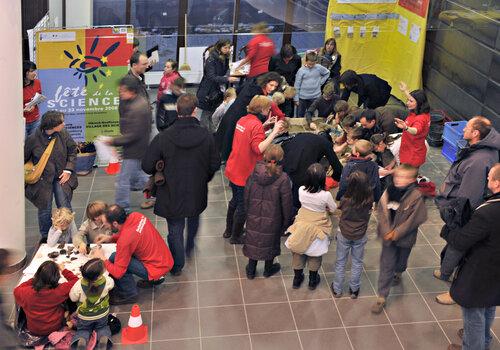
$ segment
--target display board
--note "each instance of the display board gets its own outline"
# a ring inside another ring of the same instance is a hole
[[[422,84],[422,68],[425,43],[425,33],[429,0],[330,0],[325,33],[327,39],[331,37],[336,38],[338,49],[342,56],[342,71],[350,69],[354,70],[358,73],[367,73],[374,74],[388,81],[392,88],[392,94],[401,99],[405,99],[398,87],[399,81],[406,81],[410,90],[421,88]]]
[[[48,110],[57,110],[64,113],[66,128],[76,141],[92,141],[97,135],[119,135],[119,121],[118,106],[119,102],[118,87],[118,80],[128,72],[128,62],[132,52],[133,36],[133,29],[129,27],[106,27],[104,28],[76,29],[50,29],[42,30],[36,33],[36,43],[38,76],[42,85],[42,90],[47,99],[40,107],[42,114]]]

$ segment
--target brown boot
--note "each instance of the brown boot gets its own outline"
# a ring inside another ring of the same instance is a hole
[[[457,303],[452,299],[452,298],[449,292],[447,292],[436,296],[436,300],[439,304],[446,305],[453,305]]]
[[[376,301],[377,302],[373,304],[371,308],[371,312],[375,314],[380,314],[383,310],[384,308],[386,303],[386,299],[383,297],[378,297]]]
[[[234,215],[236,208],[236,206],[231,206],[233,205],[229,204],[226,217],[226,226],[225,230],[223,234],[223,238],[229,238],[231,237],[233,224],[234,219]]]

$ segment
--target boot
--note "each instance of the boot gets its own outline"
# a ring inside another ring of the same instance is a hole
[[[231,244],[244,244],[243,233],[244,228],[245,220],[237,219],[235,217],[235,219],[232,226],[232,231],[230,241]]]
[[[266,278],[270,277],[275,274],[279,272],[281,268],[281,265],[278,263],[273,263],[273,260],[268,260],[266,261],[265,262],[265,267],[263,275]]]
[[[226,221],[226,228],[223,234],[223,238],[230,238],[231,236],[234,219],[234,215],[236,208],[236,206],[231,206],[233,205],[229,204],[227,212]]]
[[[300,270],[294,270],[294,277],[292,287],[294,289],[299,289],[304,279],[303,269],[298,269]]]
[[[318,273],[318,271],[310,271],[309,274],[309,282],[308,286],[309,290],[315,290],[318,285],[320,282],[320,276]]]

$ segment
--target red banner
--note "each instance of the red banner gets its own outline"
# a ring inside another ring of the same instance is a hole
[[[399,5],[416,14],[424,18],[426,18],[428,6],[429,4],[429,0],[399,0]]]

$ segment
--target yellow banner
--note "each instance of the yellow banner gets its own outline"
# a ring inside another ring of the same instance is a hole
[[[329,6],[325,33],[327,38],[334,37],[337,42],[338,49],[342,57],[342,71],[351,69],[359,73],[367,73],[374,74],[387,81],[392,87],[391,93],[404,101],[405,98],[398,87],[400,81],[406,81],[410,90],[422,88],[422,80],[421,76],[425,43],[425,35],[428,1],[424,0],[401,0],[397,3],[383,0],[365,0],[363,4],[359,2],[364,0],[331,0]]]

